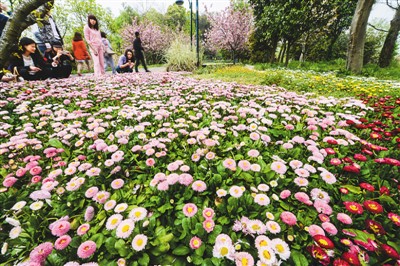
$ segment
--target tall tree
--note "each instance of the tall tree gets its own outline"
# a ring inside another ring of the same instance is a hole
[[[169,27],[175,30],[175,29],[182,30],[186,22],[186,9],[182,8],[176,4],[173,4],[168,7],[165,17],[166,22]]]
[[[43,18],[50,10],[54,4],[54,0],[23,0],[14,11],[12,15],[7,23],[2,36],[0,40],[0,69],[2,69],[5,65],[8,60],[9,56],[14,49],[23,31],[32,24],[36,23],[37,19]]]
[[[211,45],[216,49],[223,49],[231,52],[234,64],[238,52],[241,50],[245,50],[251,33],[253,29],[253,19],[252,10],[247,6],[240,9],[231,5],[223,11],[216,13],[206,13],[210,22],[210,29],[206,33],[206,41],[210,47]]]
[[[351,71],[355,73],[360,73],[362,69],[363,65],[363,61],[364,47],[366,36],[367,23],[375,0],[359,0],[353,17],[351,26],[350,31],[350,37],[348,49],[347,58],[346,68]]]
[[[400,28],[400,4],[398,0],[396,0],[397,4],[397,6],[392,5],[389,1],[390,0],[386,0],[388,6],[395,10],[395,14],[393,18],[390,23],[390,27],[387,35],[386,36],[384,44],[381,50],[378,63],[381,68],[388,67],[393,56],[397,39],[399,34]]]

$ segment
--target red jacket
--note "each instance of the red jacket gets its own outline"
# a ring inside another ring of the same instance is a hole
[[[83,40],[79,40],[81,41],[74,41],[72,42],[73,48],[73,52],[76,60],[81,60],[90,59],[90,57],[85,44]]]

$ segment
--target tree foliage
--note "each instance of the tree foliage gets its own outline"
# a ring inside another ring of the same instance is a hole
[[[206,33],[206,43],[210,50],[217,50],[219,49],[231,51],[234,62],[238,52],[248,49],[247,44],[253,28],[253,19],[252,10],[247,6],[243,6],[243,8],[236,8],[232,4],[224,10],[218,13],[212,13],[208,12],[206,13],[210,22],[210,28]]]

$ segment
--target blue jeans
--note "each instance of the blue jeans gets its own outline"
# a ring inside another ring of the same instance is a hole
[[[110,66],[112,70],[112,73],[115,74],[116,72],[113,59],[112,55],[104,55],[105,63],[105,71],[109,65]]]

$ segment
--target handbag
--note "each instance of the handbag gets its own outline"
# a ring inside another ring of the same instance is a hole
[[[107,44],[105,53],[108,55],[114,55],[115,53]]]

